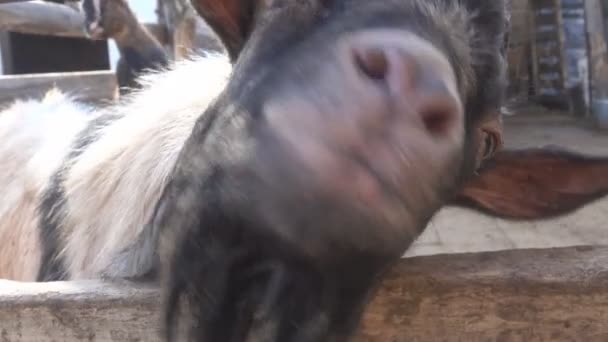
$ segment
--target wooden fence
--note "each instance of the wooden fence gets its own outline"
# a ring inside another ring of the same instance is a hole
[[[36,1],[15,2],[14,0],[9,0],[12,2],[4,3],[0,0],[0,30],[9,30],[24,33],[71,37],[84,37],[84,18],[83,14],[73,7],[65,5],[50,2]]]
[[[3,104],[7,104],[17,99],[29,99],[27,98],[39,99],[52,88],[60,89],[62,91],[81,101],[89,103],[100,103],[115,100],[118,95],[118,86],[115,74],[110,70],[104,70],[102,71],[74,72],[62,73],[50,73],[19,75],[8,75],[0,76],[0,109]]]
[[[356,341],[464,341],[468,342],[485,341],[582,341],[608,342],[608,247],[572,247],[555,249],[522,250],[456,255],[441,255],[405,259],[390,272],[368,309]],[[159,341],[159,293],[155,285],[126,282],[104,282],[98,281],[43,283],[20,283],[0,281],[0,341],[115,341]]]

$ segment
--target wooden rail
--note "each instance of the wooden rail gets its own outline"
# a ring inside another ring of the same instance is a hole
[[[367,311],[357,341],[505,341],[608,341],[608,247],[573,247],[567,248],[536,250],[523,250],[457,255],[443,255],[405,259],[389,274]],[[25,341],[159,341],[158,291],[153,285],[124,282],[98,282],[20,283],[0,281],[0,340],[16,342]]]
[[[0,0],[0,4],[14,3],[21,2],[28,2],[33,0]]]
[[[0,105],[19,99],[40,98],[47,92],[54,87],[68,93],[75,98],[83,101],[96,103],[115,99],[117,95],[117,81],[114,73],[108,69],[101,71],[54,73],[32,74],[24,75],[12,75],[0,76]]]
[[[84,26],[84,18],[83,14],[71,6],[41,1],[12,1],[7,3],[0,2],[0,30],[8,30],[23,33],[72,37],[80,38],[85,37]]]

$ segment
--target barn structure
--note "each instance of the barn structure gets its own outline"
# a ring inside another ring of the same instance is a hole
[[[0,4],[0,75],[4,75],[0,84],[0,103],[12,100],[18,91],[23,96],[39,96],[53,84],[66,91],[78,90],[80,97],[89,101],[114,99],[117,84],[113,73],[111,55],[109,42],[104,40],[93,40],[86,37],[83,26],[84,17],[79,11],[79,2],[72,0],[55,0],[51,1],[31,0],[2,0]],[[165,48],[170,56],[180,59],[195,49],[220,51],[222,46],[203,20],[197,16],[187,0],[157,0],[157,18],[156,22],[145,22],[145,26]]]
[[[512,22],[508,54],[509,72],[509,96],[514,101],[524,101],[568,111],[573,116],[592,119],[604,114],[594,112],[601,111],[602,107],[593,105],[608,99],[608,73],[607,69],[608,2],[604,0],[511,0]],[[58,28],[50,17],[45,20],[47,34],[41,36],[30,22],[41,18],[42,12],[26,15],[18,20],[9,16],[24,16],[24,11],[3,9],[0,13],[0,70],[6,75],[15,75],[110,70],[109,46],[107,41],[90,41],[74,28],[75,23],[62,23]],[[172,44],[172,37],[166,33],[184,24],[188,21],[178,18],[184,7],[184,1],[158,0],[158,23],[146,23],[168,46]],[[209,29],[199,22],[197,38],[207,40],[206,45],[218,45],[210,36]],[[65,14],[58,11],[54,14],[59,18]],[[61,32],[61,25],[66,26],[67,32]],[[53,0],[52,3],[61,3],[65,0]],[[24,4],[5,5],[18,7]],[[41,7],[38,11],[49,11]]]
[[[608,2],[603,0],[512,0],[512,28],[509,55],[510,79],[510,97],[530,100],[551,107],[555,107],[567,110],[574,116],[583,117],[605,115],[600,113],[594,113],[593,104],[606,99],[608,95],[607,47],[608,21]]]
[[[405,260],[390,273],[366,314],[358,341],[608,341],[608,247],[592,246],[495,251],[411,257]],[[530,103],[559,111],[578,120],[593,122],[596,127],[608,127],[608,106],[602,108],[602,101],[608,101],[608,0],[512,0],[512,23],[508,52],[509,74],[509,98],[512,103]],[[87,102],[112,101],[117,97],[117,85],[108,55],[108,42],[88,40],[81,31],[82,18],[68,3],[33,1],[4,2],[0,0],[0,46],[3,74],[0,78],[0,107],[16,98],[40,96],[53,85],[74,93]],[[0,280],[0,341],[158,341],[158,290],[155,286],[123,282],[69,282],[29,284]],[[217,42],[204,24],[185,8],[187,0],[159,0],[159,22],[146,24],[176,58],[187,53],[181,48],[192,45],[216,47]]]

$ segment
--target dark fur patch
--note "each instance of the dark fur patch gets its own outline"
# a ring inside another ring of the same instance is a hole
[[[431,42],[449,59],[457,76],[463,80],[460,94],[465,105],[469,131],[491,108],[498,109],[502,101],[503,74],[500,68],[504,24],[502,2],[482,0],[371,1],[365,0],[300,1],[277,0],[273,2],[198,0],[198,8],[202,14],[215,19],[211,24],[226,42],[231,42],[231,55],[236,61],[231,80],[216,107],[218,120],[208,132],[195,128],[179,158],[171,180],[163,193],[153,224],[162,231],[161,243],[167,250],[160,250],[165,294],[165,322],[170,340],[176,328],[188,328],[189,340],[229,341],[312,341],[327,340],[346,341],[356,326],[363,308],[381,273],[399,256],[398,249],[413,241],[414,236],[406,236],[388,253],[386,240],[373,245],[374,235],[383,234],[382,223],[368,225],[364,215],[332,203],[321,196],[300,197],[308,188],[300,188],[299,178],[288,178],[300,171],[288,154],[274,148],[260,128],[264,120],[274,120],[263,112],[263,102],[283,94],[280,90],[288,88],[305,98],[308,88],[321,89],[323,67],[332,67],[332,46],[342,37],[358,31],[389,28],[411,32]],[[225,161],[233,151],[229,145],[241,143],[262,147],[252,151],[253,159]],[[470,172],[475,158],[468,140],[461,152],[466,162],[444,171],[460,175]],[[423,228],[435,208],[422,208],[417,213],[416,229]],[[247,128],[223,124],[238,116]],[[250,21],[252,4],[262,4],[254,21]],[[341,227],[343,234],[325,235],[333,227]],[[439,198],[448,197],[439,186],[433,190]],[[363,248],[353,248],[356,241],[363,241]],[[295,230],[297,238],[284,238]],[[474,29],[478,36],[471,38],[469,29]],[[256,175],[262,177],[266,183],[257,183]],[[295,172],[274,172],[282,168]],[[239,30],[230,30],[236,21]],[[267,170],[257,165],[271,165]],[[461,22],[452,23],[453,16]],[[366,231],[362,226],[375,228]]]
[[[61,170],[51,177],[49,186],[45,192],[39,207],[40,220],[39,225],[40,242],[42,250],[42,256],[37,281],[41,282],[54,281],[62,281],[67,279],[67,271],[64,266],[63,258],[58,255],[60,247],[59,225],[61,220],[59,216],[64,206],[64,196],[62,184],[63,177]],[[54,211],[58,214],[53,215]]]
[[[117,66],[117,77],[121,92],[121,94],[125,94],[129,92],[129,89],[135,89],[140,88],[137,78],[145,72],[148,71],[161,70],[169,65],[169,61],[168,56],[163,49],[154,47],[142,50],[138,47],[125,47],[119,49],[121,57]]]
[[[79,134],[72,147],[71,151],[63,162],[61,167],[50,179],[49,184],[42,197],[38,210],[40,218],[39,225],[40,240],[42,251],[42,255],[41,264],[37,278],[38,282],[58,281],[69,280],[69,274],[65,266],[65,262],[60,254],[62,247],[61,235],[62,223],[67,208],[64,185],[65,178],[70,169],[73,162],[77,158],[99,137],[98,131],[112,122],[117,119],[117,116],[109,114],[97,118],[91,121],[85,129]]]

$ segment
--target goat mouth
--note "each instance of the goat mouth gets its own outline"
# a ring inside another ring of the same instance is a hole
[[[333,170],[328,176],[325,181],[329,181],[328,187],[324,187],[325,182],[321,182],[322,191],[333,197],[342,198],[341,202],[346,200],[345,204],[349,206],[353,205],[364,213],[370,214],[373,216],[385,214],[389,211],[393,211],[397,209],[401,210],[407,202],[395,184],[387,175],[387,171],[383,169],[381,165],[375,163],[371,160],[353,151],[334,151],[332,153],[336,159],[337,169]]]
[[[368,174],[372,179],[376,181],[383,193],[399,200],[402,201],[403,199],[401,195],[395,186],[388,181],[386,176],[381,173],[377,168],[366,159],[362,158],[357,155],[351,155],[350,158],[354,163]]]

